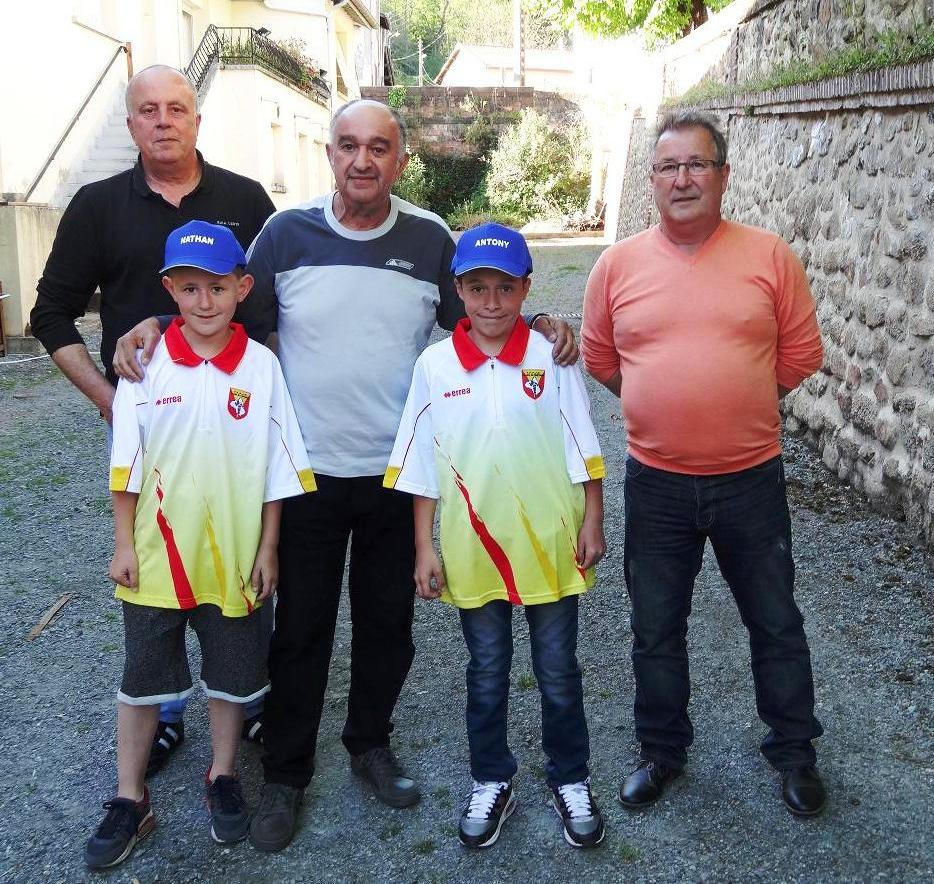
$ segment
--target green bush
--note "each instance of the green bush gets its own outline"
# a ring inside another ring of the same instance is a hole
[[[487,222],[494,221],[504,225],[516,228],[521,227],[526,219],[504,211],[492,209],[486,199],[485,192],[477,192],[446,215],[446,221],[452,230],[465,230]]]
[[[426,207],[445,218],[478,190],[482,192],[483,182],[487,167],[486,159],[480,157],[466,156],[462,157],[426,154],[425,159],[429,189]]]
[[[425,164],[418,154],[412,154],[405,169],[393,188],[394,193],[401,198],[419,206],[424,206],[428,196],[428,183]]]
[[[492,152],[486,184],[487,197],[491,208],[525,219],[561,215],[584,210],[587,201],[590,179],[590,150],[586,132],[582,125],[555,127],[543,115],[532,109],[522,110],[518,121],[503,132],[496,149]]]
[[[475,194],[483,195],[483,183],[487,168],[486,160],[481,157],[451,157],[424,152],[412,155],[403,174],[394,186],[393,191],[402,198],[445,217],[473,199]]]

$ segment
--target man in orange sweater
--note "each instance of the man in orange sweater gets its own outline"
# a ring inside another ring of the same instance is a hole
[[[814,303],[803,267],[788,245],[777,235],[722,219],[721,202],[729,177],[725,139],[712,118],[688,111],[666,117],[659,127],[650,179],[661,218],[659,225],[609,247],[598,260],[587,283],[581,347],[589,374],[621,398],[629,437],[625,485],[625,576],[631,602],[636,730],[643,760],[621,785],[619,800],[630,809],[652,804],[682,771],[694,733],[687,711],[690,690],[686,638],[693,586],[708,538],[748,630],[758,713],[769,729],[760,750],[782,776],[782,796],[789,810],[804,817],[820,813],[827,799],[811,741],[823,732],[814,714],[814,695],[809,648],[793,593],[794,569],[780,438],[779,399],[822,365],[822,349]]]

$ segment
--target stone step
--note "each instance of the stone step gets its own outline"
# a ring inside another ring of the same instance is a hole
[[[114,174],[132,166],[136,156],[129,156],[126,158],[100,158],[95,155],[84,161],[81,166],[81,172],[98,172],[103,173],[105,177]]]
[[[66,189],[74,184],[78,186],[98,181],[130,168],[133,163],[128,163],[124,165],[118,165],[106,170],[86,171],[83,169],[73,176]]]
[[[105,134],[98,137],[95,142],[93,150],[95,152],[101,149],[125,149],[135,151],[136,149],[134,143],[126,132],[122,135],[117,135]]]
[[[99,129],[98,136],[102,138],[121,138],[126,141],[132,140],[127,128],[125,125],[117,126],[112,126],[108,125]]]
[[[137,152],[135,146],[131,145],[115,146],[95,146],[88,154],[88,159],[101,160],[113,160],[122,162],[128,158],[135,159]]]

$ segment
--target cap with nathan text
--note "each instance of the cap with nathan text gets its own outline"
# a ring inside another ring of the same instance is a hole
[[[243,248],[229,228],[203,221],[194,220],[174,230],[168,236],[165,244],[164,267],[158,272],[163,273],[172,268],[181,267],[193,267],[218,275],[225,275],[231,272],[239,265],[246,265],[247,261]]]
[[[513,277],[523,277],[532,272],[532,259],[525,238],[518,231],[493,222],[489,222],[465,231],[458,242],[451,267],[452,271],[457,277],[470,270],[486,268],[499,270]]]

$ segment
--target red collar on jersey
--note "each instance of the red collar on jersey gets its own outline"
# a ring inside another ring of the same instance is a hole
[[[465,317],[459,321],[453,333],[452,339],[454,348],[459,360],[466,371],[473,371],[489,359],[488,355],[482,352],[468,335],[471,325],[470,319]],[[524,319],[520,316],[503,348],[496,358],[509,365],[518,366],[522,363],[527,349],[530,333]]]
[[[182,317],[175,317],[165,333],[164,339],[169,355],[173,362],[190,367],[194,367],[208,361],[218,369],[228,374],[232,374],[240,364],[248,344],[248,337],[240,323],[230,323],[233,334],[224,349],[210,360],[204,360],[193,351],[181,331],[184,321]]]

